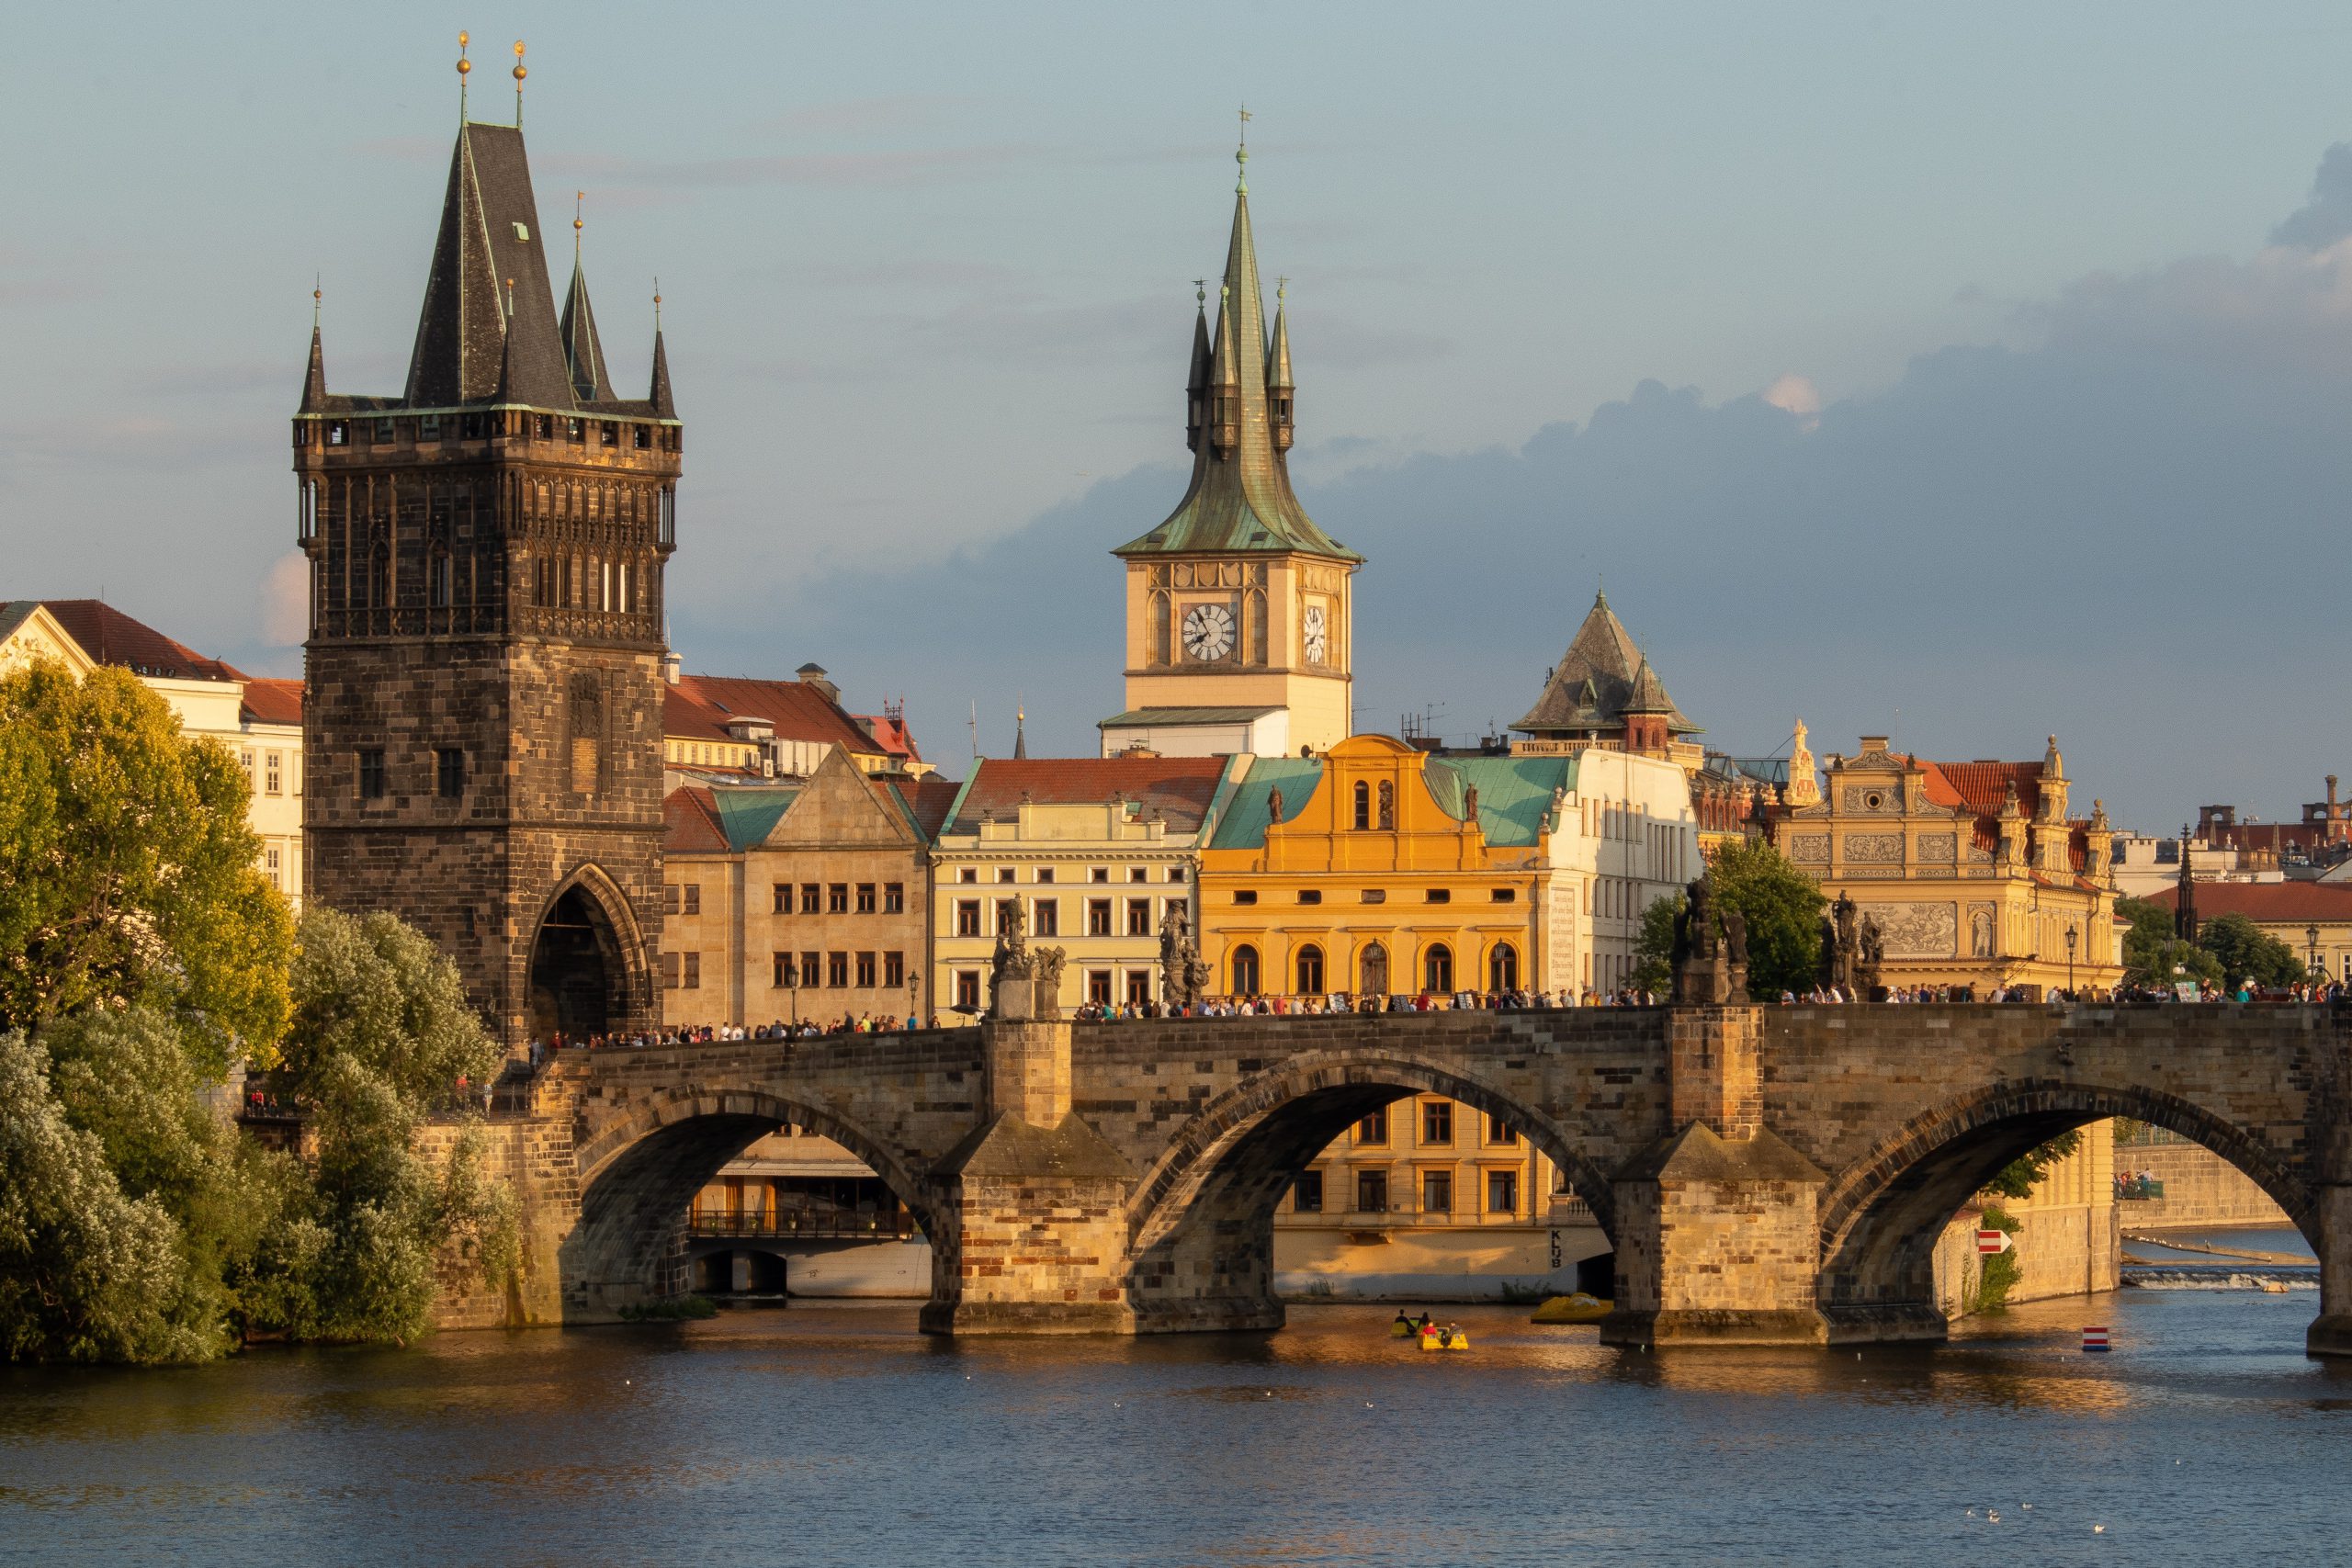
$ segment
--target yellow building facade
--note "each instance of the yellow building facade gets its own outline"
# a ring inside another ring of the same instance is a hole
[[[2120,936],[2113,919],[2116,895],[2109,862],[2111,829],[2099,802],[2086,820],[2070,816],[2071,785],[2054,736],[2040,762],[1937,762],[1890,750],[1886,737],[1865,736],[1856,755],[1827,757],[1818,803],[1792,808],[1777,826],[1777,845],[1787,858],[1816,879],[1832,899],[1849,895],[1862,921],[1876,923],[1883,941],[1883,985],[1975,987],[2104,989],[2121,980]]]

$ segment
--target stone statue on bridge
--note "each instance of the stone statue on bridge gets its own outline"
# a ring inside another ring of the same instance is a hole
[[[1737,978],[1735,986],[1734,941],[1727,940],[1727,916],[1718,912],[1716,896],[1708,878],[1701,877],[1687,885],[1685,908],[1676,917],[1672,958],[1674,1000],[1686,1005],[1721,1006],[1739,997],[1745,987],[1746,930],[1744,920],[1734,911],[1728,912],[1728,919],[1738,922],[1736,941]]]
[[[1182,899],[1170,902],[1160,926],[1161,998],[1171,1015],[1198,1005],[1208,979],[1206,964],[1199,957],[1197,944],[1191,932],[1187,906]]]
[[[1820,967],[1823,985],[1835,987],[1849,999],[1856,999],[1862,985],[1861,928],[1858,907],[1849,894],[1841,892],[1822,921]]]
[[[1016,1021],[1060,1018],[1059,984],[1066,959],[1064,950],[1057,948],[1032,951],[1026,942],[1026,912],[1018,898],[1010,898],[1001,905],[999,935],[992,956],[989,1017]]]

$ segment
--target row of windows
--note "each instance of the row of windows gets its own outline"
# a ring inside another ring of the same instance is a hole
[[[1323,948],[1312,942],[1302,946],[1294,953],[1291,995],[1323,995],[1335,988],[1384,997],[1393,990],[1386,946],[1376,942],[1367,944],[1359,957],[1354,985],[1331,986]],[[1456,990],[1454,956],[1448,943],[1433,942],[1422,953],[1419,988],[1436,995],[1450,995]],[[1228,954],[1229,993],[1242,998],[1261,995],[1262,988],[1260,953],[1253,943],[1237,944]],[[1521,984],[1520,958],[1514,944],[1501,941],[1488,949],[1484,989],[1496,992],[1517,991]]]
[[[465,752],[459,748],[439,748],[435,750],[435,794],[443,799],[462,797],[467,774]],[[361,799],[381,799],[388,794],[389,778],[385,752],[379,749],[362,749],[357,754],[357,790]]]
[[[1031,880],[1038,884],[1055,884],[1057,880],[1057,868],[1050,866],[1035,867]],[[1113,881],[1112,868],[1105,866],[1090,867],[1088,880],[1091,884],[1106,884]],[[979,867],[959,867],[957,881],[964,886],[980,883]],[[1000,884],[1011,884],[1016,882],[1016,868],[1010,866],[996,867],[994,881]],[[1170,883],[1182,883],[1185,879],[1185,868],[1179,863],[1166,866],[1165,880]],[[1129,866],[1127,880],[1131,883],[1143,883],[1148,880],[1148,867]]]
[[[251,792],[275,797],[285,794],[288,772],[282,752],[274,750],[264,753],[262,773],[256,777],[256,753],[252,748],[242,750],[240,761]],[[293,779],[291,792],[297,798],[302,793],[298,771]]]
[[[904,953],[899,951],[816,952],[775,952],[772,960],[772,987],[778,988],[901,988],[908,983]]]
[[[1389,1172],[1385,1169],[1356,1169],[1352,1212],[1373,1213],[1401,1212],[1392,1208]],[[1515,1170],[1487,1170],[1485,1174],[1486,1213],[1514,1214],[1519,1212],[1520,1173]],[[1451,1170],[1420,1171],[1420,1213],[1451,1213],[1454,1212],[1454,1173]],[[1320,1214],[1326,1208],[1324,1172],[1311,1168],[1296,1178],[1292,1193],[1294,1213]]]
[[[1453,1147],[1455,1141],[1455,1103],[1449,1100],[1432,1099],[1419,1101],[1419,1145]],[[1360,1119],[1352,1127],[1352,1143],[1357,1146],[1388,1147],[1391,1138],[1390,1107],[1384,1107]],[[1520,1141],[1517,1130],[1502,1118],[1488,1113],[1484,1119],[1485,1143],[1497,1146],[1516,1146]]]
[[[1135,897],[1125,900],[1123,932],[1115,921],[1114,899],[1094,898],[1086,900],[1084,935],[1148,937],[1156,931],[1150,897]],[[1004,897],[994,901],[995,931],[983,930],[983,900],[967,897],[956,903],[954,932],[957,937],[983,937],[1007,929],[1007,912],[1020,900]],[[1058,898],[1034,898],[1029,901],[1029,934],[1035,937],[1059,936]],[[1186,900],[1180,898],[1162,899],[1163,912],[1185,907]]]
[[[1233,904],[1242,907],[1256,907],[1261,900],[1258,889],[1236,889],[1232,896]],[[1299,889],[1295,899],[1302,906],[1320,906],[1325,899],[1321,889]],[[1490,902],[1508,905],[1516,902],[1517,889],[1512,887],[1490,888]],[[1359,901],[1364,904],[1382,904],[1387,901],[1387,890],[1375,888],[1359,890]],[[1424,889],[1426,903],[1437,905],[1450,904],[1453,890],[1445,888]]]

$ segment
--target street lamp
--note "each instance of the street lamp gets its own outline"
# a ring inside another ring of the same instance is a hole
[[[2316,977],[2323,974],[2318,951],[2318,941],[2319,935],[2317,926],[2313,924],[2307,927],[2306,932],[2308,952],[2307,971]]]
[[[2071,921],[2064,934],[2068,955],[2069,984],[2067,988],[2070,1000],[2074,998],[2075,989],[2075,972],[2074,968],[2075,955],[2079,935],[2078,927]]]
[[[921,982],[919,975],[910,972],[907,984],[910,999],[909,1028],[912,1029],[920,1027],[919,994]]]

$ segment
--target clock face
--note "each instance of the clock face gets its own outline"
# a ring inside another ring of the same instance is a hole
[[[1303,613],[1303,635],[1306,658],[1310,663],[1320,664],[1328,662],[1329,647],[1327,609],[1322,604],[1309,604]]]
[[[1235,620],[1230,609],[1221,604],[1204,604],[1195,606],[1187,613],[1182,623],[1182,646],[1187,655],[1195,660],[1211,661],[1225,659],[1235,646]]]

